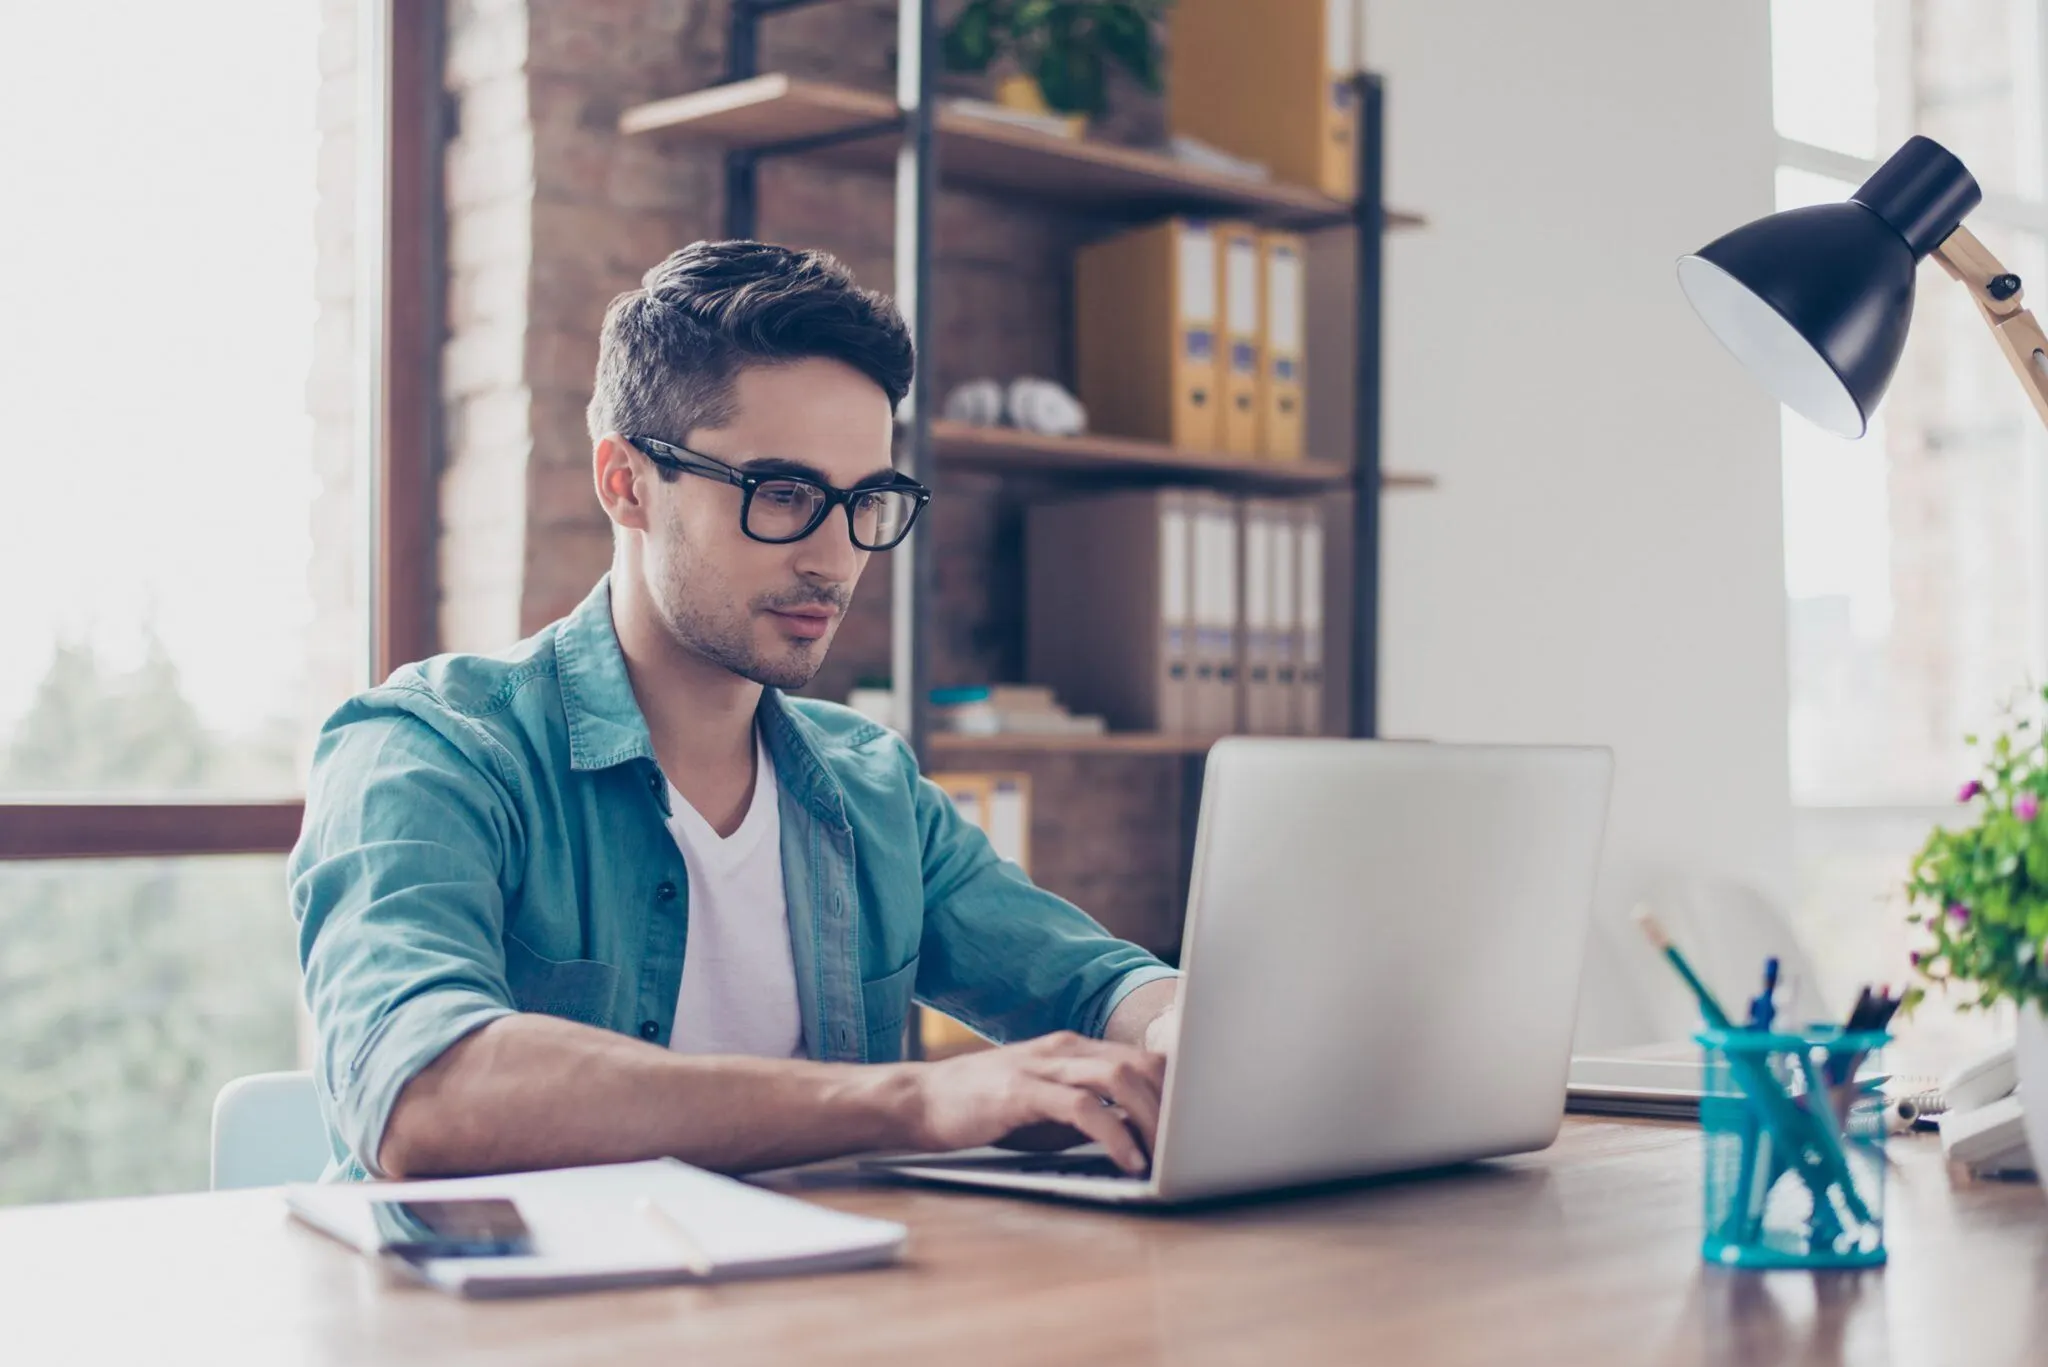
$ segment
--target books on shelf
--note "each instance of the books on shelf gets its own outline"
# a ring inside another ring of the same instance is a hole
[[[960,735],[987,736],[1014,735],[1101,735],[1108,729],[1104,717],[1072,714],[1058,702],[1050,688],[1025,685],[998,685],[940,689],[932,691],[935,729]]]
[[[1296,636],[1296,693],[1291,730],[1293,734],[1322,735],[1325,718],[1324,670],[1327,653],[1325,587],[1329,580],[1323,505],[1313,500],[1295,503],[1295,608],[1299,619]]]
[[[1027,872],[1031,862],[1029,841],[1031,785],[1028,773],[1004,772],[942,772],[930,774],[931,781],[943,789],[964,821],[984,832],[997,856],[1014,863]]]
[[[1175,218],[1130,231],[1081,248],[1075,262],[1076,366],[1079,396],[1097,432],[1163,442],[1186,450],[1219,450],[1218,401],[1219,254],[1216,229],[1203,219]]]
[[[1250,224],[1233,222],[1217,225],[1222,344],[1219,358],[1220,394],[1219,449],[1234,455],[1256,455],[1259,450],[1259,383],[1261,368],[1261,251],[1258,230]]]
[[[1205,490],[1151,488],[1036,505],[1027,512],[1027,672],[1082,708],[1104,715],[1112,731],[1154,731],[1201,737],[1229,734],[1317,734],[1321,729],[1323,506],[1318,500],[1240,499]]]
[[[1178,0],[1167,12],[1171,69],[1166,91],[1171,134],[1196,138],[1229,154],[1268,166],[1276,180],[1312,188],[1339,201],[1356,197],[1357,109],[1350,82],[1355,70],[1355,0]]]
[[[1240,729],[1239,671],[1241,647],[1241,579],[1238,561],[1238,505],[1232,497],[1204,489],[1185,492],[1193,513],[1189,576],[1192,592],[1194,686],[1190,698],[1190,730],[1199,735],[1224,735]]]
[[[1306,282],[1304,242],[1297,234],[1270,231],[1259,234],[1260,259],[1256,451],[1271,460],[1298,461],[1306,457],[1304,358],[1306,335]]]
[[[1180,449],[1296,461],[1304,455],[1305,255],[1298,235],[1262,232],[1248,223],[1176,218],[1117,235],[1083,248],[1076,258],[1074,313],[1078,387],[1093,430],[1114,436],[1161,442]]]

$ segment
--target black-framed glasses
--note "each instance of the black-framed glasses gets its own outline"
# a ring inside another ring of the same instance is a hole
[[[849,534],[857,549],[886,552],[901,543],[932,495],[928,488],[899,474],[890,481],[842,490],[815,479],[797,474],[758,474],[744,471],[703,453],[645,436],[626,434],[625,439],[657,465],[726,483],[742,489],[741,524],[745,536],[770,545],[798,542],[813,533],[838,505],[847,507]]]

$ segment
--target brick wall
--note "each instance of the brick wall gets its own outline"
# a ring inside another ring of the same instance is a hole
[[[569,611],[610,563],[610,533],[591,488],[585,419],[601,319],[607,303],[671,250],[720,231],[722,162],[712,149],[617,134],[619,112],[633,104],[715,83],[723,74],[726,8],[706,0],[449,0],[448,84],[456,120],[447,158],[449,275],[439,622],[444,649],[495,649]],[[939,206],[937,318],[924,357],[939,390],[976,375],[1067,375],[1068,294],[1072,248],[1105,225],[1016,202],[946,193]],[[1173,941],[1159,926],[1177,898],[1179,771],[1170,759],[1037,761],[1036,867],[1040,880],[1150,943]],[[943,683],[1016,679],[1021,669],[1021,502],[1032,490],[985,475],[942,475],[930,528],[941,544],[934,668]],[[322,347],[313,386],[323,457],[321,577],[337,577],[321,599],[322,628],[347,609],[342,558],[347,531],[348,267],[352,0],[329,0],[334,126],[322,165]],[[892,287],[893,189],[890,178],[784,161],[765,166],[760,180],[761,237],[837,253],[865,284]],[[761,68],[893,90],[895,0],[842,0],[764,21]],[[874,561],[813,694],[840,699],[857,679],[889,672],[889,571]],[[1142,139],[1158,131],[1158,106],[1120,85],[1102,135]]]

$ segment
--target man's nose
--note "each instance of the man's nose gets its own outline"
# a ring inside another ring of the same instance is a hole
[[[850,513],[843,504],[831,510],[824,521],[798,545],[795,568],[807,577],[837,583],[851,582],[858,574],[864,555],[851,541]]]

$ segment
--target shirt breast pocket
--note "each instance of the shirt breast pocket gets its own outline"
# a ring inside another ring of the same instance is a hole
[[[866,1037],[866,1060],[870,1062],[887,1062],[900,1060],[903,1055],[903,1032],[912,1004],[919,959],[915,957],[900,969],[877,979],[862,981],[862,992]]]
[[[610,1028],[618,972],[615,966],[594,960],[554,960],[539,954],[509,933],[505,940],[506,974],[516,1008],[522,1011],[551,1015],[602,1028]]]

